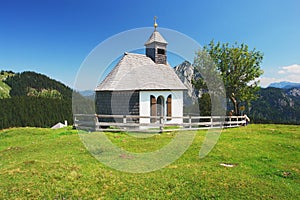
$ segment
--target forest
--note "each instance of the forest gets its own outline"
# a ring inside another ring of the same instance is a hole
[[[50,127],[59,122],[64,122],[65,119],[69,123],[73,124],[72,115],[72,107],[70,99],[57,99],[40,97],[24,96],[13,96],[10,98],[5,98],[0,100],[0,129],[11,127],[23,127],[27,126],[34,127]]]
[[[6,88],[10,88],[9,93],[0,95],[4,98],[0,98],[0,129],[11,127],[23,127],[27,126],[36,127],[50,127],[59,122],[63,122],[67,120],[69,124],[73,124],[72,109],[72,89],[59,82],[39,73],[31,72],[16,73],[9,71],[0,71],[2,86],[6,86]]]
[[[252,102],[246,109],[253,122],[258,123],[263,123],[286,124],[300,124],[300,88],[295,87],[286,89],[284,88],[277,88],[270,87],[266,88],[261,88],[258,92],[258,99]]]

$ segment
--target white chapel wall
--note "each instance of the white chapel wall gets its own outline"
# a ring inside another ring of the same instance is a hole
[[[165,109],[164,113],[166,114],[167,113],[167,109],[166,102],[167,98],[171,93],[172,97],[172,117],[182,117],[183,115],[183,91],[140,91],[140,116],[150,116],[150,96],[153,95],[156,99],[160,96],[164,96],[164,105],[165,103],[164,109]],[[172,120],[165,122],[168,123],[182,123],[182,119],[172,119]],[[141,118],[139,123],[150,123],[150,119],[146,118]]]

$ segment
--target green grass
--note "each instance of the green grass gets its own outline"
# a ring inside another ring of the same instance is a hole
[[[11,88],[10,87],[10,86],[3,82],[8,76],[12,76],[12,74],[5,72],[2,73],[4,74],[0,74],[0,99],[7,98],[11,97],[10,96],[9,93]]]
[[[56,130],[36,128],[13,128],[0,131],[0,199],[149,199],[297,199],[300,195],[300,131],[299,126],[271,125],[249,125],[251,126],[223,130],[220,139],[210,154],[203,159],[199,159],[198,152],[205,137],[206,131],[198,131],[192,145],[179,159],[170,165],[154,172],[137,174],[121,172],[105,166],[95,159],[85,148],[75,131],[68,128]],[[133,152],[146,152],[156,150],[170,142],[176,133],[168,133],[158,134],[148,138],[141,138],[133,137],[124,133],[107,133],[108,137],[117,145]],[[228,163],[235,164],[234,168],[220,167],[220,163]]]

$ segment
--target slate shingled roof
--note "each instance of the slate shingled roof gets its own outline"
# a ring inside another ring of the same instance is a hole
[[[145,44],[146,45],[150,44],[154,42],[162,43],[164,44],[168,44],[167,42],[160,33],[156,30],[151,34],[151,35]]]
[[[123,57],[115,67],[95,90],[96,91],[117,91],[140,90],[186,90],[186,88],[176,74],[173,69],[170,65],[161,64],[157,64],[150,58],[145,55],[129,53],[125,53]]]

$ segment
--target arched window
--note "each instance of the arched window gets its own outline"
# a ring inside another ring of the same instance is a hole
[[[168,118],[168,117],[172,117],[172,95],[169,95],[167,98],[167,102],[166,103],[167,105],[167,120],[171,120],[171,118]]]

